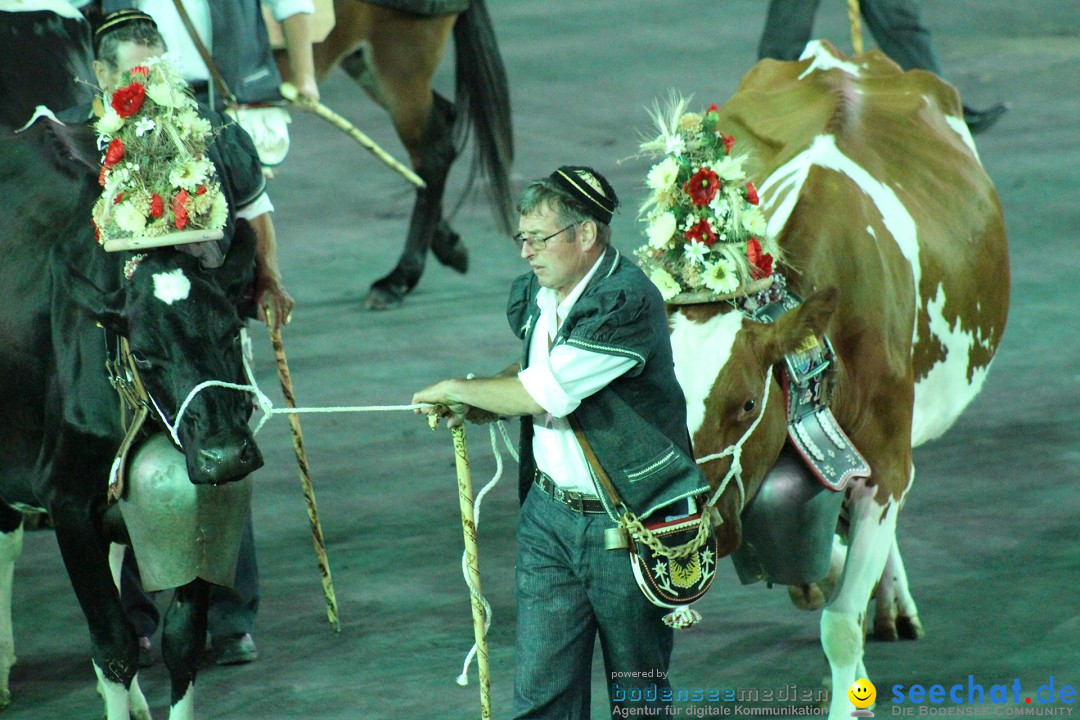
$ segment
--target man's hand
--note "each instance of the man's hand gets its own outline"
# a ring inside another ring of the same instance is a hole
[[[288,324],[291,318],[291,313],[295,303],[291,296],[284,287],[279,277],[268,274],[260,274],[255,283],[255,298],[258,318],[277,332],[283,324]]]
[[[453,428],[461,425],[470,409],[467,405],[454,401],[451,395],[451,387],[454,382],[453,380],[446,380],[424,389],[414,394],[411,404],[426,404],[430,406],[414,410],[418,414],[434,415],[448,419],[448,427]]]

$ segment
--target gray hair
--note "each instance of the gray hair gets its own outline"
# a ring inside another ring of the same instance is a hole
[[[592,221],[597,226],[597,240],[603,246],[611,243],[611,226],[598,221],[588,213],[580,201],[568,193],[559,185],[548,177],[532,181],[523,191],[518,201],[517,208],[520,214],[525,215],[533,214],[545,208],[549,208],[556,213],[560,225],[580,224],[586,221]]]

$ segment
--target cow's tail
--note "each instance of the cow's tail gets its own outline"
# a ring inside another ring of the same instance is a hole
[[[490,195],[495,205],[496,219],[501,229],[509,234],[514,224],[514,203],[510,187],[509,176],[513,158],[513,140],[509,89],[506,74],[488,11],[484,0],[471,0],[468,9],[459,16],[454,26],[456,69],[455,103],[456,107],[455,144],[459,147],[463,146],[471,129],[476,143],[473,170],[478,167],[482,178],[487,181]]]

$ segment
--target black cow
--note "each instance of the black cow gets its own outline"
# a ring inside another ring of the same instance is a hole
[[[135,266],[130,252],[105,253],[95,241],[90,210],[98,194],[95,159],[76,161],[87,140],[71,136],[89,130],[40,121],[22,135],[0,138],[0,292],[5,303],[0,316],[0,567],[0,593],[21,545],[21,513],[14,508],[35,507],[49,511],[69,577],[90,628],[93,661],[103,686],[109,718],[127,718],[128,691],[136,718],[145,712],[145,701],[132,682],[137,669],[137,640],[121,606],[108,564],[108,542],[125,540],[118,514],[105,493],[110,466],[123,438],[118,397],[106,378],[106,332],[127,338],[148,392],[173,426],[178,408],[195,386],[208,379],[244,383],[236,301],[252,273],[254,242],[250,229],[242,222],[222,268],[205,271],[194,256],[171,247],[152,250]],[[263,463],[247,425],[252,406],[247,393],[211,386],[193,397],[177,429],[192,482],[217,483],[241,479]],[[171,674],[173,717],[188,717],[197,661],[206,629],[207,583],[198,580],[178,589],[163,626],[163,655]],[[0,692],[7,693],[8,673],[13,660],[10,617],[0,619]],[[172,277],[172,294],[162,293],[161,278]]]

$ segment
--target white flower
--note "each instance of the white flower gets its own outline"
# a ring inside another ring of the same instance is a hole
[[[125,123],[125,119],[118,114],[110,105],[106,109],[102,117],[96,122],[95,127],[99,135],[114,135],[122,128]]]
[[[146,88],[146,95],[157,104],[163,107],[176,108],[184,106],[188,99],[184,93],[166,82],[154,82]]]
[[[726,183],[739,184],[744,178],[745,172],[743,168],[744,157],[739,157],[726,156],[721,159],[711,164],[712,170]]]
[[[683,137],[679,134],[671,134],[666,137],[665,148],[666,153],[677,157],[681,156],[684,151],[686,146]]]
[[[117,226],[128,232],[134,233],[138,233],[142,231],[146,224],[146,217],[129,202],[124,201],[119,204],[115,209],[114,216]]]
[[[205,181],[210,163],[204,159],[190,159],[186,161],[177,163],[169,173],[169,181],[171,185],[189,190],[194,190]]]
[[[695,240],[690,240],[684,245],[683,253],[688,263],[692,266],[698,264],[704,264],[704,258],[710,252],[710,248],[703,243]]]
[[[677,161],[670,157],[666,158],[652,167],[648,173],[647,178],[647,184],[650,189],[657,191],[663,191],[667,190],[673,186],[678,176],[679,168]]]
[[[136,121],[135,128],[136,136],[141,137],[145,135],[145,134],[154,130],[156,126],[156,124],[153,119],[146,117],[142,117]]]
[[[751,235],[760,236],[765,234],[767,224],[763,214],[757,207],[751,207],[742,211],[741,218],[741,223],[743,228]]]
[[[663,268],[655,267],[649,273],[649,278],[660,291],[663,298],[666,301],[671,299],[680,293],[682,289],[677,280]]]
[[[721,256],[713,264],[706,264],[702,277],[703,284],[710,290],[716,293],[729,293],[738,288],[739,282],[736,263],[728,258]]]
[[[670,212],[663,212],[651,222],[646,231],[649,241],[649,245],[656,249],[661,250],[667,247],[676,230],[676,225],[677,221],[675,215]]]
[[[212,229],[216,229],[223,228],[227,220],[228,206],[223,193],[215,189],[214,197],[207,221],[207,228]]]

